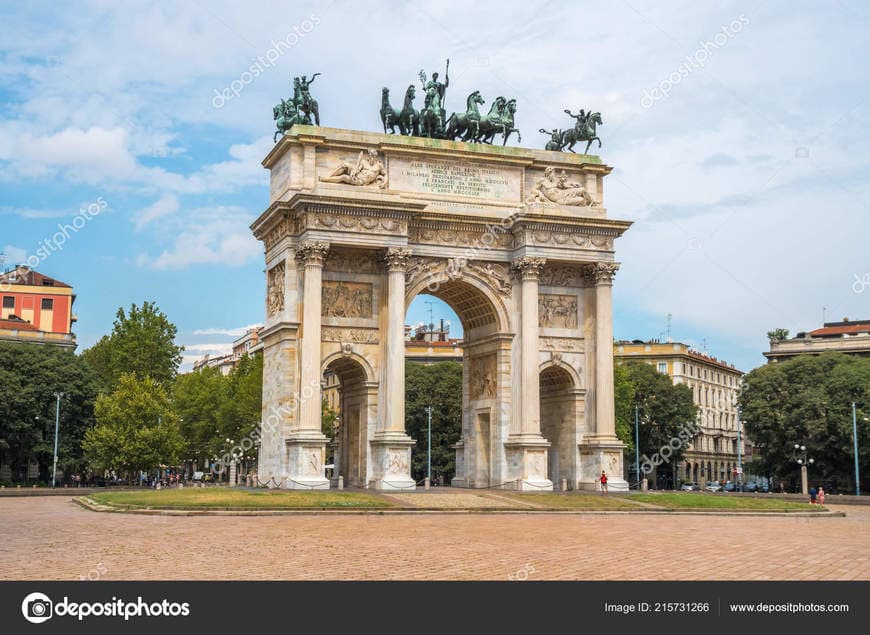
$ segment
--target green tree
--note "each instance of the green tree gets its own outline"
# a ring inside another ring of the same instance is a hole
[[[789,330],[784,328],[778,328],[771,331],[768,331],[767,334],[768,339],[772,341],[781,341],[787,339],[789,335]]]
[[[634,403],[638,405],[639,417],[639,442],[642,468],[647,459],[654,464],[654,456],[666,458],[657,471],[658,475],[669,474],[680,459],[686,446],[694,436],[693,431],[696,423],[697,409],[694,403],[691,389],[683,384],[674,384],[670,376],[659,372],[650,364],[631,362],[624,365],[628,380],[634,388]]]
[[[432,475],[441,477],[445,485],[455,476],[455,451],[450,447],[461,438],[462,366],[459,362],[445,361],[429,365],[411,362],[406,363],[406,432],[417,442],[412,451],[411,476],[418,481],[426,477],[427,461],[427,442],[428,420],[427,407],[432,405]]]
[[[167,389],[151,377],[140,378],[130,372],[119,377],[116,390],[110,394],[100,394],[95,403],[96,425],[86,431],[83,446],[88,463],[96,470],[113,470],[120,474],[127,474],[132,480],[140,470],[150,470],[162,465],[178,465],[185,444],[179,429],[178,418],[172,408]]]
[[[230,438],[238,461],[253,458],[256,454],[256,448],[247,445],[258,440],[259,425],[262,417],[262,403],[263,359],[260,354],[251,356],[246,354],[240,359],[238,364],[228,375],[228,398],[221,412],[222,428],[222,440]]]
[[[208,464],[211,458],[223,452],[225,448],[227,411],[230,406],[230,380],[221,374],[219,368],[205,367],[196,371],[178,376],[172,386],[172,407],[180,422],[180,430],[184,440],[183,458],[195,460],[200,467]]]
[[[626,444],[625,453],[633,455],[635,446],[634,422],[635,388],[629,377],[628,369],[623,365],[616,364],[614,368],[615,421],[617,437]]]
[[[830,352],[815,356],[806,355],[756,368],[744,377],[739,401],[747,435],[760,450],[761,457],[752,468],[781,478],[796,477],[799,470],[795,457],[794,444],[805,445],[814,462],[810,470],[810,479],[834,481],[835,485],[854,486],[854,465],[851,405],[854,401],[858,407],[859,441],[859,465],[863,474],[870,466],[870,424],[862,419],[870,416],[870,359],[836,352]]]
[[[155,303],[146,301],[140,307],[133,303],[128,313],[122,308],[118,309],[111,334],[103,337],[92,347],[83,352],[82,357],[94,369],[103,392],[110,392],[117,386],[120,376],[126,373],[133,373],[140,377],[150,377],[160,384],[166,384],[175,378],[182,356],[183,347],[176,346],[175,340],[177,329],[159,309]]]
[[[0,462],[10,466],[13,481],[21,475],[26,480],[28,462],[36,460],[39,465],[39,481],[50,481],[53,458],[54,430],[56,407],[55,392],[62,392],[59,427],[58,469],[68,476],[83,469],[81,443],[85,430],[93,421],[93,402],[96,392],[96,381],[91,369],[71,351],[27,343],[0,343]]]

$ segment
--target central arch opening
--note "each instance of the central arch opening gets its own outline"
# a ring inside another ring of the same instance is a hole
[[[375,382],[371,381],[366,369],[361,362],[353,357],[341,355],[327,361],[322,374],[322,419],[323,431],[331,440],[327,452],[327,465],[333,465],[331,477],[343,476],[346,486],[365,487],[368,481],[367,466],[368,442],[376,414],[377,390]]]
[[[431,474],[433,484],[469,487],[489,487],[497,484],[495,475],[504,461],[501,445],[501,429],[506,423],[498,407],[499,397],[509,385],[507,375],[510,353],[500,350],[498,338],[491,337],[500,331],[503,319],[496,304],[480,287],[463,280],[452,280],[423,288],[412,294],[406,314],[406,395],[406,433],[417,441],[412,450],[412,477],[419,482],[428,474],[431,406]],[[499,367],[504,369],[500,380]]]

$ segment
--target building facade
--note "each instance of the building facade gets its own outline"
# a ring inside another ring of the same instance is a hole
[[[197,371],[207,367],[218,368],[223,375],[227,376],[237,366],[244,355],[254,355],[262,350],[262,344],[259,339],[260,326],[256,326],[246,330],[246,333],[232,343],[232,352],[221,355],[212,356],[207,354],[194,362],[192,370]]]
[[[738,435],[738,421],[737,398],[743,373],[730,364],[692,349],[688,345],[676,342],[644,341],[616,341],[614,353],[616,362],[637,361],[652,364],[657,371],[672,378],[674,384],[684,384],[692,390],[694,403],[698,408],[698,432],[689,446],[683,449],[683,459],[676,465],[676,481],[673,470],[661,465],[647,476],[652,487],[671,488],[682,482],[696,482],[702,487],[708,481],[734,481],[738,464],[738,437],[742,464],[746,462],[746,452],[749,446],[742,434]]]
[[[870,320],[849,321],[848,317],[839,322],[824,322],[823,327],[807,332],[799,332],[794,338],[770,339],[770,351],[763,353],[770,364],[789,359],[799,355],[814,354],[833,351],[862,356],[870,356]]]
[[[71,328],[77,319],[73,312],[74,294],[70,285],[40,273],[24,265],[20,265],[0,275],[0,297],[2,301],[0,312],[0,341],[14,341],[53,345],[74,350],[76,346],[76,337]]]

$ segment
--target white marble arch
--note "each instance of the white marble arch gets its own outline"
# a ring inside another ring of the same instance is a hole
[[[611,488],[620,489],[623,444],[615,436],[612,372],[612,283],[617,268],[613,243],[631,224],[607,217],[602,179],[612,170],[597,157],[513,147],[499,147],[309,126],[294,126],[275,146],[262,163],[270,172],[270,205],[250,227],[264,246],[267,277],[265,326],[261,334],[264,360],[263,421],[258,469],[259,480],[307,490],[335,486],[323,474],[328,438],[321,432],[320,385],[325,368],[336,370],[342,384],[341,431],[335,442],[337,472],[348,484],[387,490],[414,490],[410,467],[414,442],[404,430],[404,320],[409,303],[420,293],[435,295],[454,308],[464,327],[463,419],[453,486],[548,490],[565,479],[570,487],[591,489],[601,468],[608,470]],[[588,195],[547,198],[554,189]],[[564,317],[566,307],[577,309],[571,320]]]

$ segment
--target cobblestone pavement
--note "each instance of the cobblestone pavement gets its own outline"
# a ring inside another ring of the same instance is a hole
[[[0,498],[0,579],[344,579],[375,579],[506,580],[524,571],[530,579],[704,579],[725,580],[870,579],[870,507],[844,506],[846,518],[732,517],[727,516],[478,514],[314,515],[258,517],[218,516],[169,517],[90,512],[63,497]]]

